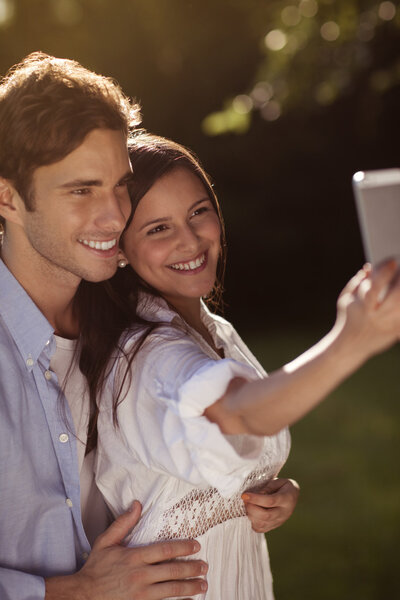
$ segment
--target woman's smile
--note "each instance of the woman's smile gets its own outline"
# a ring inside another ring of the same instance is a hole
[[[173,270],[185,275],[191,275],[196,274],[203,270],[207,265],[207,252],[203,252],[198,256],[194,259],[187,261],[181,261],[167,266],[169,268]]]
[[[184,167],[176,167],[158,179],[141,199],[138,204],[131,224],[123,236],[123,249],[132,267],[143,281],[156,290],[172,305],[183,312],[187,304],[193,305],[194,301],[199,302],[201,297],[207,296],[214,287],[220,251],[221,228],[219,218],[201,179]]]

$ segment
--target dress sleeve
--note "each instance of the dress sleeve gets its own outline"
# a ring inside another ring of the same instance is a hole
[[[188,336],[176,331],[170,335],[160,334],[152,335],[133,361],[131,381],[125,397],[119,408],[118,417],[120,430],[125,443],[136,457],[149,468],[184,480],[193,485],[216,487],[222,495],[229,496],[238,491],[247,475],[255,468],[263,448],[264,439],[254,436],[224,436],[217,425],[212,423],[203,415],[206,408],[223,396],[231,379],[241,377],[249,380],[258,378],[252,367],[230,359],[214,360],[204,353],[197,343]]]

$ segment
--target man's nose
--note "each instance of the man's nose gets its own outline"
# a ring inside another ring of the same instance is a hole
[[[100,204],[96,219],[96,225],[102,229],[114,232],[121,232],[125,226],[131,210],[131,204],[128,196],[122,198],[113,191],[104,195]]]

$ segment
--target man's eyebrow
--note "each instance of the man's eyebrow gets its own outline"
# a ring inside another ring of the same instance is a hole
[[[152,225],[166,222],[172,218],[170,216],[166,216],[164,217],[160,217],[160,218],[149,221],[142,225],[139,230],[140,231],[149,226]],[[207,196],[201,199],[200,199],[195,202],[188,208],[188,213],[192,210],[197,206],[203,203],[208,201],[211,202],[211,199]]]
[[[76,179],[67,182],[58,186],[61,189],[73,188],[86,187],[98,187],[103,185],[103,181],[98,179]],[[132,176],[132,171],[128,170],[120,179],[117,184],[126,183],[131,180]]]
[[[58,186],[61,189],[70,188],[99,186],[103,185],[101,180],[90,180],[80,179],[76,179],[67,182]]]

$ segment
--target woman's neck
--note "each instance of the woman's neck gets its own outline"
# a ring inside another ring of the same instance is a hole
[[[173,307],[189,326],[202,336],[207,343],[219,356],[223,357],[223,351],[217,348],[211,335],[208,329],[201,319],[201,298],[190,299],[190,301],[180,302],[175,300],[172,302],[167,298],[164,299]]]

